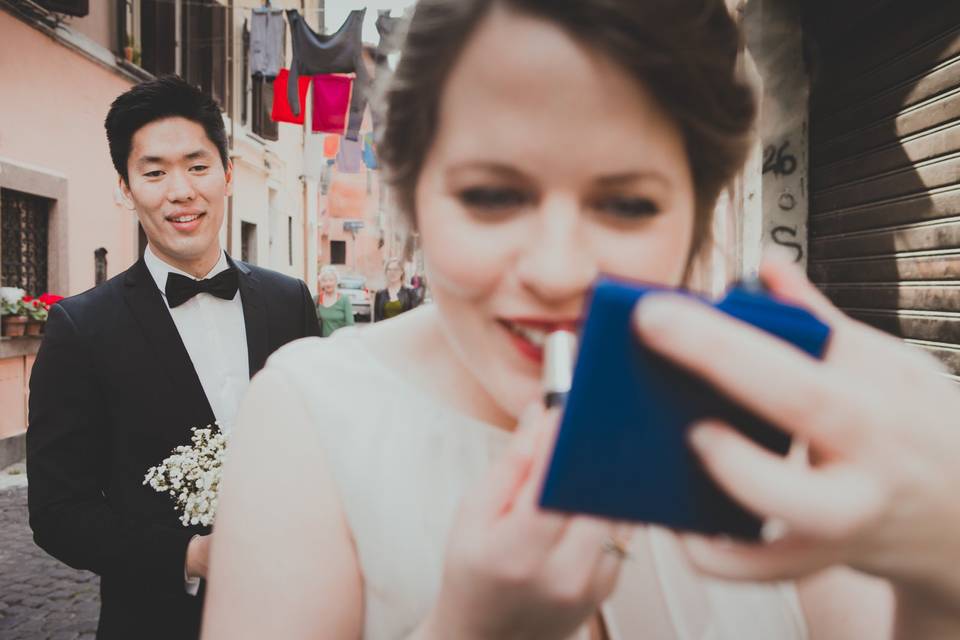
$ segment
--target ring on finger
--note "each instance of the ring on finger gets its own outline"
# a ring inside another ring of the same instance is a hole
[[[602,542],[602,550],[614,556],[619,560],[629,559],[630,555],[625,542],[613,536],[609,536]]]

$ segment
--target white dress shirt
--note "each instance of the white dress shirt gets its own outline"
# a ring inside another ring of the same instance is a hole
[[[230,301],[202,292],[171,310],[165,294],[167,274],[175,273],[194,279],[191,275],[169,265],[156,256],[148,245],[144,254],[144,261],[159,289],[200,381],[204,392],[222,432],[228,437],[234,423],[242,397],[249,383],[248,349],[241,297],[239,291]],[[229,268],[225,253],[221,252],[220,260],[203,278],[209,278]],[[188,578],[185,574],[187,592],[195,596],[199,587],[200,578]]]
[[[203,292],[171,310],[166,298],[165,289],[168,273],[175,273],[194,279],[191,275],[166,264],[155,256],[148,245],[144,255],[146,266],[156,282],[190,358],[215,417],[223,433],[228,437],[234,423],[241,399],[249,383],[248,349],[241,297],[238,291],[232,300],[225,300]],[[225,253],[221,253],[220,259],[204,278],[210,278],[229,268]]]

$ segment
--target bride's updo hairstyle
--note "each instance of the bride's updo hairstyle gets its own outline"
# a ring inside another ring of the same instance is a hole
[[[438,123],[439,106],[446,79],[471,34],[494,5],[552,22],[581,44],[608,57],[644,86],[674,119],[684,137],[695,189],[696,212],[690,258],[695,257],[708,239],[713,210],[720,193],[745,162],[756,109],[753,93],[736,71],[740,34],[723,0],[419,0],[409,23],[399,62],[383,96],[384,128],[378,150],[399,205],[412,224],[416,225],[415,196],[417,183]],[[545,96],[544,109],[551,108]]]

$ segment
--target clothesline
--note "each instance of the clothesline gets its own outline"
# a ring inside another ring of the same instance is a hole
[[[217,3],[213,4],[194,0],[152,0],[152,3],[175,4],[208,8],[219,8],[225,10],[231,9],[231,7]],[[239,10],[250,11],[258,10],[286,11],[285,7],[267,7],[260,5],[255,6],[241,5],[234,5],[233,10]],[[324,7],[301,9],[298,7],[292,7],[302,14],[325,13]]]

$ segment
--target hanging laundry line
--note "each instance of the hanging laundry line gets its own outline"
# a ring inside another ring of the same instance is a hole
[[[188,6],[194,6],[206,8],[217,8],[230,11],[231,7],[223,4],[212,4],[198,0],[152,0],[151,4],[156,3],[172,5],[177,4]],[[234,5],[231,9],[244,11],[249,10],[266,10],[281,11],[286,10],[282,7],[278,7],[261,5]],[[301,10],[297,9],[303,13],[308,13],[312,14],[325,12],[325,8],[319,7]]]
[[[329,133],[345,137],[344,143],[336,152],[344,169],[351,172],[364,165],[375,170],[377,163],[372,136],[361,142],[360,131],[373,81],[364,59],[365,46],[361,38],[367,8],[351,10],[337,30],[329,34],[318,33],[308,24],[300,10],[263,6],[251,9],[249,21],[250,74],[264,78],[273,85],[273,103],[270,116],[273,121],[301,125],[305,124],[304,105],[309,89],[312,95],[311,129],[313,133]],[[389,53],[393,48],[387,44],[400,21],[382,10],[378,12],[377,27],[381,42],[374,50],[374,62],[378,73],[383,70],[376,54]],[[285,67],[287,27],[291,34],[292,58],[289,67]],[[379,128],[379,113],[373,112],[375,130]]]
[[[287,94],[293,114],[299,115],[301,108],[294,83],[300,75],[312,75],[339,73],[351,73],[355,75],[350,103],[346,137],[356,141],[367,102],[367,96],[372,82],[363,59],[362,27],[366,11],[365,9],[352,10],[337,31],[329,35],[318,34],[308,25],[296,9],[286,11],[292,38],[293,57],[290,68],[290,83]]]
[[[318,33],[307,23],[305,16],[327,13],[323,7],[289,9],[270,3],[223,5],[201,0],[151,0],[160,4],[249,13],[243,22],[250,27],[245,36],[249,52],[247,73],[273,86],[273,104],[270,115],[273,121],[304,125],[302,105],[308,88],[312,90],[312,108],[311,128],[314,133],[330,133],[344,136],[349,141],[358,142],[356,154],[353,145],[348,145],[349,167],[359,164],[353,159],[361,157],[369,167],[375,163],[371,141],[360,141],[360,131],[373,81],[363,58],[365,47],[362,37],[367,7],[351,10],[341,26],[331,34]],[[389,10],[377,10],[376,26],[381,42],[372,49],[377,54],[383,53],[387,39],[401,19],[392,17]],[[225,36],[191,38],[191,44],[202,49],[228,44],[232,38]],[[286,66],[286,39],[288,27],[291,33],[293,54],[290,66]],[[374,112],[374,130],[379,127],[379,114]],[[375,54],[375,67],[380,67]]]

